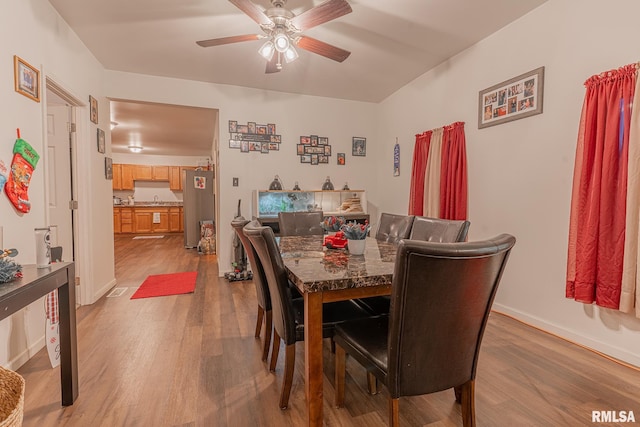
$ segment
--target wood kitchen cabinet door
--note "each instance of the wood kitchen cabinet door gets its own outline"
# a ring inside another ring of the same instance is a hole
[[[152,166],[148,165],[134,165],[135,167],[134,179],[136,180],[140,180],[151,181],[153,178]]]
[[[171,191],[182,191],[182,183],[181,166],[170,166],[169,169],[169,186]]]
[[[153,212],[159,216],[159,223],[152,223],[152,233],[162,233],[170,231],[169,224],[169,213],[167,208],[162,210]]]
[[[173,208],[169,208],[169,231],[172,232],[180,232],[181,221],[180,210],[183,208],[177,207],[171,207]]]
[[[112,164],[112,173],[113,177],[112,184],[112,189],[115,190],[122,190],[122,165],[120,164]],[[114,215],[115,213],[115,208],[114,210]]]
[[[121,233],[121,209],[119,208],[115,208],[114,206],[113,210],[114,230],[114,234],[117,234]]]
[[[129,208],[118,208],[120,211],[120,233],[134,233],[133,215],[133,209]]]
[[[169,181],[170,176],[169,175],[169,166],[152,166],[152,179],[155,181]]]
[[[136,209],[134,213],[134,229],[135,233],[151,233],[153,224],[153,213],[149,210],[140,210]]]
[[[121,190],[134,190],[134,172],[135,166],[130,164],[121,164]],[[114,171],[114,177],[115,175],[115,169]]]

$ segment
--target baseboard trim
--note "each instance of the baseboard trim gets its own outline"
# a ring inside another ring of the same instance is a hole
[[[594,352],[599,354],[606,358],[625,364],[634,369],[640,369],[640,356],[623,349],[593,339],[537,317],[521,311],[513,309],[498,303],[493,303],[493,310],[497,313],[506,315],[528,325],[536,328]]]
[[[15,371],[22,366],[39,351],[45,346],[45,336],[44,334],[36,340],[32,345],[28,347],[8,362],[8,368]]]
[[[92,304],[96,302],[97,301],[115,286],[117,283],[116,279],[114,278],[97,291],[96,292],[93,296],[92,300],[90,304]]]

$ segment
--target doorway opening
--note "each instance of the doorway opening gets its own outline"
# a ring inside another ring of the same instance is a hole
[[[46,76],[46,125],[47,175],[46,198],[47,204],[46,219],[51,231],[51,246],[62,248],[62,261],[73,262],[77,265],[79,260],[77,236],[78,236],[77,195],[76,183],[74,179],[77,175],[76,108],[86,105],[50,78]],[[77,301],[81,301],[81,287],[76,290]],[[78,267],[75,272],[80,272]],[[76,283],[80,282],[76,277]]]

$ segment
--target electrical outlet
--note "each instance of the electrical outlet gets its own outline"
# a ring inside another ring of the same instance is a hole
[[[234,187],[238,187],[239,183],[239,178],[235,177],[233,179],[233,185]]]

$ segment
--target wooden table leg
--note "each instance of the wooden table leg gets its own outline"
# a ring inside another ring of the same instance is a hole
[[[323,368],[322,345],[322,292],[304,292],[305,316],[305,386],[307,405],[308,426],[322,426],[323,422]]]

